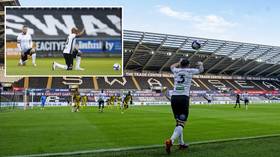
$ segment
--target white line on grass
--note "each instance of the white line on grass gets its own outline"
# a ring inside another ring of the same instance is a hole
[[[164,147],[164,145],[150,145],[148,146],[143,146],[127,147],[119,148],[103,149],[87,150],[68,152],[52,153],[34,154],[28,155],[24,155],[8,156],[11,157],[39,157],[58,156],[65,156],[74,155],[89,154],[96,153],[113,152],[122,151],[137,150],[148,149]],[[262,138],[275,137],[280,136],[280,134],[273,134],[269,135],[265,135],[255,136],[236,138],[230,138],[214,140],[202,141],[188,143],[191,145],[196,145],[203,144],[214,143],[225,142],[242,140],[253,139]]]

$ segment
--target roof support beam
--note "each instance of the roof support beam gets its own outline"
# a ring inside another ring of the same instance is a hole
[[[280,68],[266,75],[266,77],[268,77],[278,72],[280,72]],[[278,78],[280,75],[280,74],[277,76]],[[279,66],[279,65],[278,64],[278,66]]]
[[[164,68],[173,60],[174,57],[175,59],[176,53],[173,53],[170,57],[164,64],[160,69],[159,72],[160,74]]]
[[[133,61],[133,58],[136,52],[142,43],[143,40],[145,35],[145,32],[144,32],[141,37],[139,41],[133,51],[132,54],[128,59],[127,64],[126,64],[124,69],[126,69],[128,65],[131,61],[132,59]]]
[[[252,72],[253,71],[257,69],[266,64],[267,64],[266,61],[271,59],[279,55],[280,54],[277,54],[275,55],[264,61],[264,62],[257,66],[251,69],[247,72],[244,74],[246,76]]]
[[[280,54],[277,54],[273,56],[268,59],[259,65],[251,69],[247,72],[244,74],[246,76],[252,72],[253,71],[266,64],[267,64],[266,61],[271,59],[279,55]]]
[[[237,63],[241,60],[243,60],[241,59],[246,57],[253,52],[258,49],[259,49],[259,46],[256,46],[248,52],[240,58],[239,58],[235,61],[219,72],[219,74],[221,74],[226,71]]]
[[[219,49],[221,49],[228,44],[226,43],[228,42],[225,42],[217,48],[213,53],[210,54],[212,55],[210,55],[206,58],[203,60],[203,63],[207,62],[208,60],[218,52],[221,50]]]
[[[258,76],[263,73],[277,66],[279,64],[275,64],[271,66],[270,66],[267,68],[266,68],[255,75]]]
[[[140,66],[144,66],[138,62],[134,60],[131,60],[131,62],[133,62]]]
[[[260,64],[251,69],[245,73],[243,74],[246,76],[253,71],[261,67],[267,63],[264,62]]]
[[[167,34],[166,37],[163,39],[158,47],[154,52],[152,56],[151,56],[143,67],[143,70],[146,70],[147,67],[151,62],[156,54],[160,49],[163,45],[167,39]]]
[[[224,61],[231,55],[233,54],[240,49],[243,45],[244,44],[240,44],[240,45],[236,47],[233,51],[228,54],[229,55],[222,58],[222,59],[215,64],[204,73],[207,74],[212,70],[216,68],[218,66]]]
[[[160,69],[159,72],[161,73],[164,68],[171,62],[176,55],[181,49],[182,47],[183,49],[183,46],[187,43],[189,38],[185,39],[185,40],[177,49],[174,53],[173,52],[171,56]]]
[[[272,51],[272,48],[270,48],[264,52],[256,57],[251,61],[247,63],[239,69],[238,69],[232,73],[232,76],[239,72],[240,71],[246,68],[251,65],[251,64],[255,62],[255,60],[267,54]]]
[[[267,64],[266,61],[270,60],[275,57],[279,55],[280,54],[277,54],[275,55],[264,61],[264,62],[250,70],[243,75],[246,76],[252,72],[253,71],[261,67],[266,64]]]

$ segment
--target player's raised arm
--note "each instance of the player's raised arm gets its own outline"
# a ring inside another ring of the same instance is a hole
[[[170,66],[171,71],[173,70],[171,69],[178,68],[180,64],[181,60],[182,62],[182,57],[179,62],[175,63]]]
[[[77,36],[76,34],[77,37],[81,36],[85,33],[85,29],[83,27],[83,30],[79,32],[77,30]]]

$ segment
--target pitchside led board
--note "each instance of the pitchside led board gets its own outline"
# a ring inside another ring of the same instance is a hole
[[[122,11],[122,7],[19,7],[5,6],[6,13],[5,20],[5,44],[6,42],[5,56],[6,76],[95,76],[122,76],[123,72],[123,48]]]

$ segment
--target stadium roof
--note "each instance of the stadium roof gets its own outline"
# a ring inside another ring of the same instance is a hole
[[[124,32],[124,65],[126,70],[149,71],[155,71],[160,72],[169,71],[169,66],[174,63],[179,61],[180,58],[184,57],[188,57],[193,67],[197,61],[203,61],[205,66],[205,73],[208,74],[231,75],[252,76],[275,77],[280,77],[280,47],[276,46],[263,45],[259,44],[246,43],[231,41],[212,39],[194,37],[174,35],[126,30]],[[198,40],[203,45],[197,52],[191,48],[191,44],[194,40]]]
[[[252,76],[280,77],[280,47],[266,45],[229,41],[194,37],[164,34],[145,32],[126,30],[124,30],[124,65],[126,70],[162,72],[169,71],[169,66],[183,57],[188,57],[190,60],[193,67],[197,61],[203,61],[205,66],[205,73],[210,74]],[[1,0],[0,3],[0,64],[3,64],[4,48],[4,6],[20,5],[18,0]],[[191,47],[192,40],[199,40],[202,44],[202,48],[198,51],[194,51]]]

